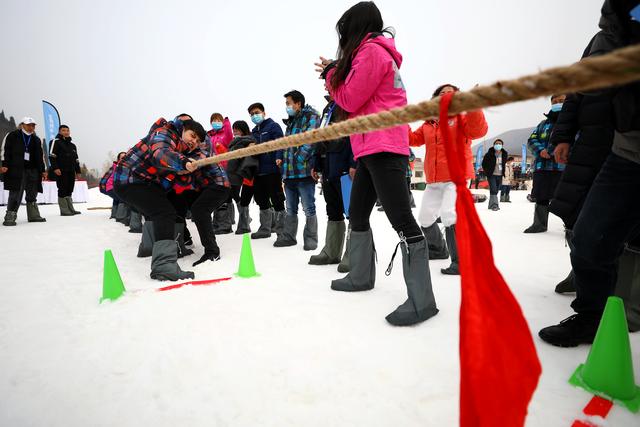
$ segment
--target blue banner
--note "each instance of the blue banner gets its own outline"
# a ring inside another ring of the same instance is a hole
[[[481,167],[483,158],[483,145],[479,145],[479,146],[476,152],[475,172],[477,173]]]
[[[60,117],[58,111],[54,105],[48,102],[43,100],[44,133],[45,133],[43,148],[45,155],[45,159],[48,168],[49,156],[49,144],[55,137],[58,133],[60,124]]]
[[[521,172],[524,176],[525,172],[526,174],[527,157],[528,152],[526,143],[523,143],[522,146],[522,153],[521,168]]]

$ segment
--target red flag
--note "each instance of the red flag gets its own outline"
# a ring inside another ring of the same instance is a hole
[[[528,405],[539,380],[541,369],[531,334],[520,307],[494,263],[491,243],[478,217],[471,194],[466,185],[463,131],[458,129],[458,140],[453,141],[450,126],[459,124],[458,120],[449,120],[448,111],[454,93],[449,93],[440,98],[440,123],[451,177],[457,188],[457,215],[456,234],[458,247],[462,297],[460,313],[460,426],[467,427],[501,426],[506,427],[524,426]]]

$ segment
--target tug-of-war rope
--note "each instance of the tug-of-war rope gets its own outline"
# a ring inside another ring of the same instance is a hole
[[[572,65],[547,69],[539,73],[512,80],[499,81],[491,85],[475,87],[469,91],[456,93],[449,108],[450,116],[464,112],[547,96],[557,93],[571,93],[605,88],[629,83],[640,79],[640,44],[617,50],[603,56],[586,58]],[[325,127],[214,156],[195,162],[198,167],[297,146],[335,139],[353,134],[370,132],[422,120],[434,119],[438,117],[440,105],[440,97],[431,100],[409,105],[395,109],[351,119]]]

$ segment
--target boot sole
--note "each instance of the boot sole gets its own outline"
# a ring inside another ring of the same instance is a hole
[[[334,285],[332,282],[331,288],[332,290],[342,292],[360,292],[372,290],[374,289],[374,286],[358,287],[345,288],[339,287],[338,286],[334,287]]]
[[[541,339],[547,343],[558,347],[569,348],[576,347],[582,344],[592,344],[595,337],[591,339],[580,339],[576,338],[569,340],[561,340],[554,338],[556,337],[549,336],[541,332],[537,333]]]
[[[289,247],[297,245],[297,242],[291,242],[281,243],[275,242],[273,246],[276,247]]]
[[[252,234],[251,237],[251,239],[261,239],[270,238],[271,236],[271,234],[267,235],[258,235]]]
[[[455,272],[452,271],[447,269],[441,269],[441,273],[444,275],[460,275],[460,273],[459,271]]]
[[[340,263],[342,261],[338,259],[339,260],[317,261],[313,261],[311,260],[307,263],[310,265],[335,265]]]
[[[427,311],[426,308],[421,314],[416,317],[403,319],[403,318],[396,319],[393,313],[389,315],[385,318],[391,325],[396,326],[410,326],[418,324],[423,322],[435,316],[440,312],[437,308],[435,310],[431,310]]]
[[[196,275],[192,274],[188,275],[189,276],[184,278],[170,277],[169,276],[162,274],[150,274],[151,279],[162,281],[177,281],[181,280],[194,279]]]
[[[35,223],[42,222],[46,222],[46,219],[35,220],[31,219],[33,220],[28,220],[29,223]]]

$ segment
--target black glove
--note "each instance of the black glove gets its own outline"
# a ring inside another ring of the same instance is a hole
[[[194,262],[192,266],[194,267],[207,261],[215,261],[213,262],[220,260],[220,256],[219,253],[205,251],[204,255],[198,260],[199,261]]]

